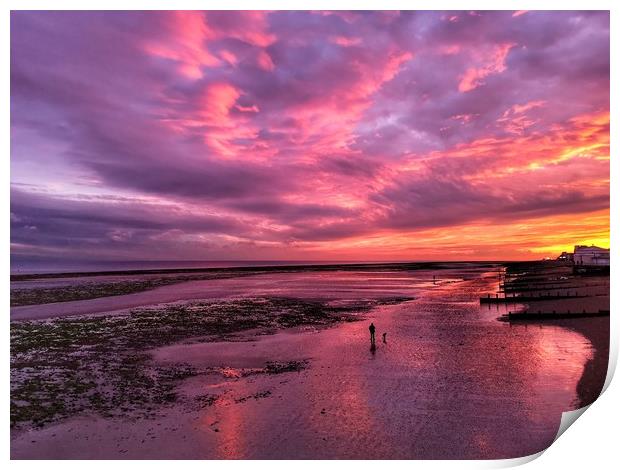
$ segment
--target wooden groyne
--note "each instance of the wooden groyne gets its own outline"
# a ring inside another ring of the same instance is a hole
[[[506,315],[500,318],[500,320],[509,321],[527,320],[560,319],[580,318],[609,316],[610,314],[609,310],[600,310],[597,312],[588,312],[584,311],[580,312],[571,312],[570,310],[565,312],[540,312],[542,311],[534,312],[530,311],[522,312],[510,312]]]
[[[572,272],[571,267],[552,263],[532,263],[520,264],[506,265],[505,275],[499,279],[497,292],[479,297],[480,303],[489,305],[494,304],[500,309],[499,304],[509,306],[508,312],[498,319],[505,321],[550,321],[558,319],[586,318],[591,317],[608,317],[610,309],[609,302],[609,277],[605,275],[584,277]]]
[[[503,294],[505,295],[496,294],[492,297],[490,293],[485,297],[480,297],[480,303],[513,303],[537,301],[544,301],[558,299],[571,299],[588,297],[585,295],[580,295],[576,292],[566,292],[563,294],[559,292],[553,294],[549,292],[545,293],[541,293],[538,295],[514,295]]]

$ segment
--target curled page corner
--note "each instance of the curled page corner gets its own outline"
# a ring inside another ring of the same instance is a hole
[[[586,406],[575,410],[563,412],[562,415],[560,425],[557,433],[553,441],[554,442],[584,413],[584,412],[592,405],[588,405]]]
[[[605,392],[609,386],[615,374],[615,370],[617,365],[618,353],[618,346],[615,338],[612,334],[609,339],[610,343],[609,347],[610,349],[606,378],[602,389],[599,396]]]
[[[506,459],[495,461],[493,463],[489,468],[509,468],[524,465],[530,462],[535,460],[543,454],[547,450],[544,449],[536,453],[521,457]]]
[[[562,415],[560,425],[552,444],[588,409],[596,400],[595,400],[590,404],[579,409],[563,412]],[[610,338],[610,350],[609,360],[605,382],[597,400],[607,389],[615,373],[617,361],[617,350],[612,345],[613,338]]]

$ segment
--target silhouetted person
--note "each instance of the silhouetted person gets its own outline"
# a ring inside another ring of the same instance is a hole
[[[371,347],[375,345],[375,333],[376,327],[375,329],[374,323],[371,323],[369,327],[371,342]]]
[[[383,343],[387,343],[386,338],[387,333],[385,331],[382,335],[382,337]]]

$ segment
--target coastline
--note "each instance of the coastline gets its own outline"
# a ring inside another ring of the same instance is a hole
[[[449,269],[455,266],[475,265],[480,266],[499,266],[507,263],[503,261],[474,261],[427,261],[413,262],[341,263],[307,264],[273,265],[256,265],[220,267],[180,268],[115,270],[55,272],[18,274],[19,273],[11,273],[10,278],[11,282],[30,280],[75,277],[85,277],[165,274],[237,272],[276,272],[325,271],[341,270],[350,271],[370,269],[377,270],[406,270],[429,269]]]
[[[577,385],[578,405],[578,409],[592,404],[598,398],[603,388],[607,374],[609,362],[610,324],[609,317],[597,317],[595,318],[578,318],[572,319],[552,320],[551,324],[555,324],[562,327],[579,333],[585,337],[592,345],[592,358],[588,360],[584,367],[582,375]]]
[[[592,349],[592,356],[584,365],[581,377],[576,387],[577,399],[576,408],[588,406],[596,400],[602,391],[606,377],[609,359],[610,322],[609,318],[610,300],[609,273],[586,276],[573,273],[571,264],[561,263],[531,263],[514,263],[508,266],[506,276],[499,289],[505,297],[509,295],[518,302],[519,297],[524,297],[522,308],[501,320],[519,323],[541,325],[558,326],[578,333],[588,340]]]
[[[133,295],[136,299],[135,303],[130,303],[121,308],[139,307],[141,295],[153,290],[168,287],[175,291],[177,285],[184,283],[237,278],[248,276],[305,273],[332,273],[337,271],[359,273],[370,270],[374,272],[407,272],[425,270],[447,270],[475,265],[493,268],[500,266],[499,262],[476,262],[421,262],[419,263],[373,263],[300,265],[247,266],[222,268],[167,269],[163,270],[133,270],[77,273],[12,274],[10,294],[11,306],[11,317],[17,319],[27,319],[29,314],[23,315],[30,305],[35,308],[39,305],[64,303],[68,309],[74,309],[75,302],[92,301],[88,313],[102,312],[113,308],[114,301],[107,301],[103,298]],[[56,312],[63,307],[49,307]],[[165,301],[175,300],[166,297]]]

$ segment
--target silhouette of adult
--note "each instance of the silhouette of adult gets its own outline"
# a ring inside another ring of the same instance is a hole
[[[376,329],[373,322],[372,324],[372,321],[369,327],[371,342],[371,346],[374,345],[375,345],[375,331]]]

